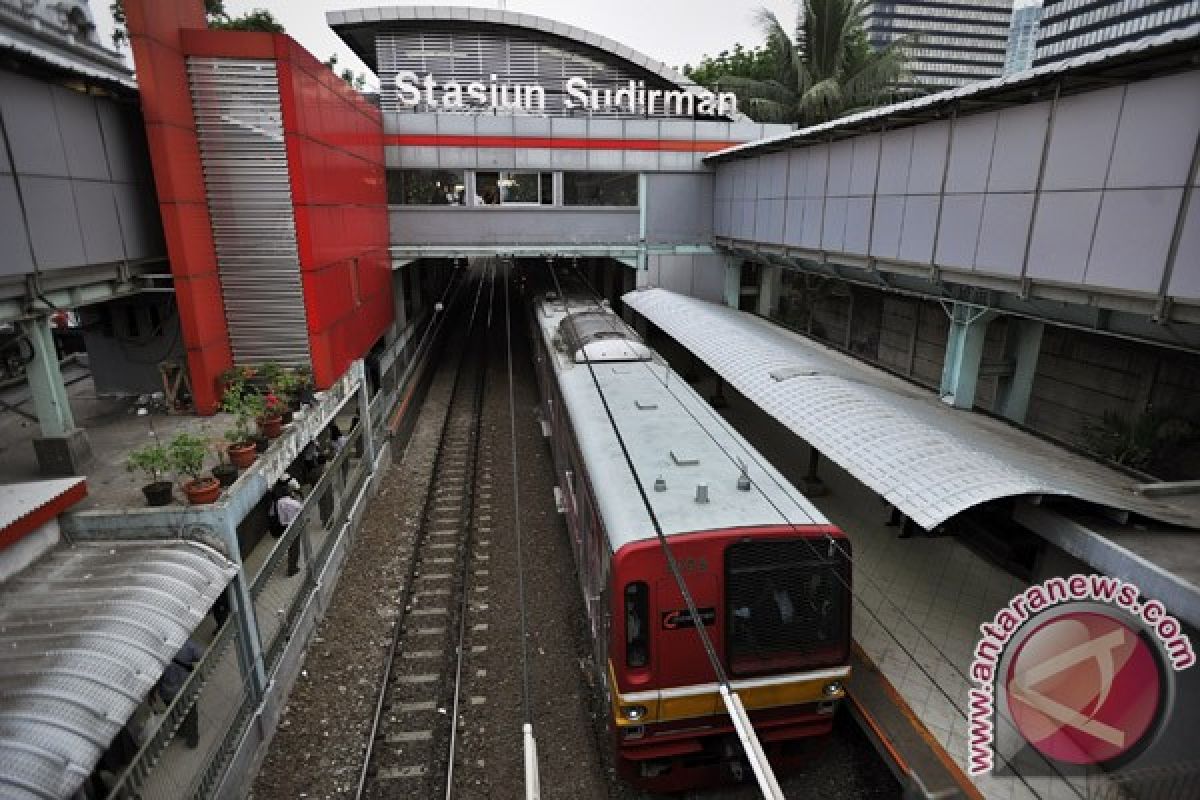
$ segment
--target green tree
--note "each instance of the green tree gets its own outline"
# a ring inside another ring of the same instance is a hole
[[[209,28],[218,29],[260,31],[282,33],[284,29],[268,10],[256,9],[237,17],[231,18],[225,10],[224,0],[204,0],[205,11]],[[121,47],[128,39],[126,13],[124,7],[124,0],[111,0],[109,8],[114,24],[112,39],[114,47]]]
[[[734,91],[739,97],[739,106],[750,116],[758,121],[796,123],[802,125],[818,124],[848,113],[895,101],[910,93],[900,87],[909,76],[904,49],[912,43],[912,39],[902,38],[877,51],[870,48],[863,30],[863,11],[866,0],[798,0],[801,4],[794,38],[774,14],[765,8],[757,12],[758,21],[766,36],[767,60],[776,66],[775,74],[764,79],[731,74],[721,80],[722,89]]]
[[[697,66],[685,65],[682,69],[683,74],[699,85],[715,90],[720,87],[722,79],[728,76],[737,76],[762,81],[772,79],[778,72],[774,54],[763,46],[748,50],[738,42],[731,51],[726,50],[719,53],[715,58],[705,55]]]

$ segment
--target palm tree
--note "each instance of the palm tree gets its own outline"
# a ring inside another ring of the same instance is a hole
[[[899,39],[879,50],[873,50],[867,42],[863,27],[863,10],[866,0],[797,0],[802,3],[799,10],[795,39],[790,36],[773,12],[763,8],[756,13],[757,19],[766,36],[766,49],[772,54],[776,69],[776,76],[765,81],[739,76],[727,76],[721,79],[721,89],[734,91],[749,115],[758,121],[797,123],[801,125],[817,124],[851,112],[897,100],[909,94],[900,85],[909,77],[904,49],[912,41],[906,38]]]

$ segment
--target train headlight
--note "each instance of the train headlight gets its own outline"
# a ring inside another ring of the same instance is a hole
[[[839,681],[832,681],[823,686],[823,693],[826,697],[835,698],[843,696],[845,692],[843,684]]]
[[[631,721],[637,721],[643,719],[646,714],[647,707],[640,705],[621,706],[621,712],[622,716]]]

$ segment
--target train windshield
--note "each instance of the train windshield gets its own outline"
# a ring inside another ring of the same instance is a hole
[[[741,676],[819,667],[843,663],[848,656],[849,632],[849,568],[843,549],[829,548],[824,540],[759,540],[734,544],[726,552],[726,646],[730,672]]]

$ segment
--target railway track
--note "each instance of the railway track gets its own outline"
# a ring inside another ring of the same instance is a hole
[[[487,612],[486,589],[478,580],[487,575],[490,468],[479,469],[483,397],[487,382],[487,335],[489,288],[482,279],[477,285],[460,340],[450,344],[461,356],[414,548],[411,573],[406,584],[378,692],[378,701],[356,794],[357,798],[434,797],[452,795],[456,757],[467,707],[487,701],[485,696],[465,693],[464,687],[479,676],[469,672],[473,635],[487,630],[487,623],[478,621]]]

